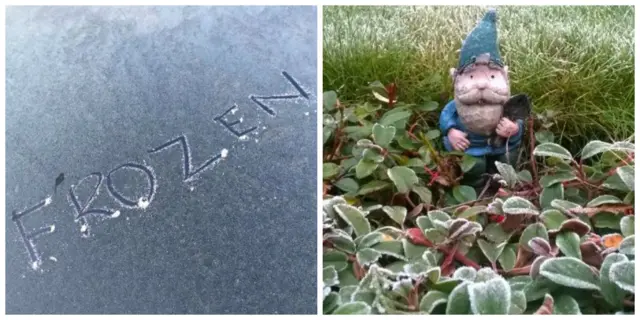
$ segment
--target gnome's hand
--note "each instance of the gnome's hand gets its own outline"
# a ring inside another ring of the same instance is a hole
[[[467,135],[465,132],[453,128],[448,131],[447,136],[451,145],[454,149],[458,151],[462,151],[466,150],[469,146],[469,142],[467,138],[466,139]]]
[[[517,134],[518,134],[519,128],[519,127],[516,123],[512,121],[507,118],[503,117],[500,121],[496,129],[496,133],[500,136],[506,138],[508,138]]]

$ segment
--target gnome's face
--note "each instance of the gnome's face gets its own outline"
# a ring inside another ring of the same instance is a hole
[[[488,61],[478,61],[459,71],[452,69],[452,75],[454,83],[455,97],[457,111],[464,125],[471,131],[478,134],[489,135],[493,133],[502,116],[504,103],[510,98],[510,91],[507,71],[509,70],[506,66],[502,67]]]

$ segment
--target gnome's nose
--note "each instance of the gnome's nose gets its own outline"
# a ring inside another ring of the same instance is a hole
[[[488,83],[487,81],[479,80],[476,85],[479,90],[483,90],[487,87]]]

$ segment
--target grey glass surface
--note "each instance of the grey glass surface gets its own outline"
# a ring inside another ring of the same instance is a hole
[[[316,313],[316,228],[316,7],[7,7],[6,16],[6,313],[151,313]]]

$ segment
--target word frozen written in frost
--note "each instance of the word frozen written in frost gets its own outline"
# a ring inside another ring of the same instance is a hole
[[[152,203],[156,194],[158,183],[154,169],[145,163],[128,162],[117,166],[105,175],[100,172],[94,172],[80,179],[76,185],[71,184],[67,197],[69,204],[74,210],[74,220],[80,224],[80,233],[82,237],[89,237],[91,233],[91,222],[120,217],[121,209],[147,209]],[[48,196],[29,208],[20,211],[12,210],[11,218],[18,230],[26,249],[32,269],[42,271],[41,266],[43,262],[42,256],[37,249],[36,240],[42,236],[55,232],[55,225],[51,224],[28,232],[22,220],[27,216],[41,211],[53,203],[52,197]],[[192,154],[190,145],[186,135],[182,134],[177,137],[148,150],[148,154],[157,154],[176,147],[181,150],[182,158],[182,174],[183,182],[188,183],[195,180],[204,172],[211,169],[218,163],[228,157],[230,151],[225,148],[196,167],[192,162]],[[287,71],[281,73],[297,92],[264,96],[250,95],[249,99],[270,117],[275,117],[278,113],[266,102],[282,100],[303,99],[310,101],[310,96]],[[119,190],[114,183],[114,177],[117,172],[137,173],[146,177],[147,188],[144,197],[132,197]],[[247,135],[257,129],[257,126],[247,126],[239,128],[244,118],[230,121],[226,119],[228,114],[235,115],[239,108],[236,104],[213,119],[220,125],[239,140],[248,140]],[[91,206],[100,194],[104,184],[108,195],[122,207],[120,209],[110,208],[96,208]],[[79,199],[77,188],[81,185],[89,182],[93,183],[91,194],[84,199]],[[55,257],[50,257],[50,261],[57,261]],[[193,185],[188,189],[193,192]]]

